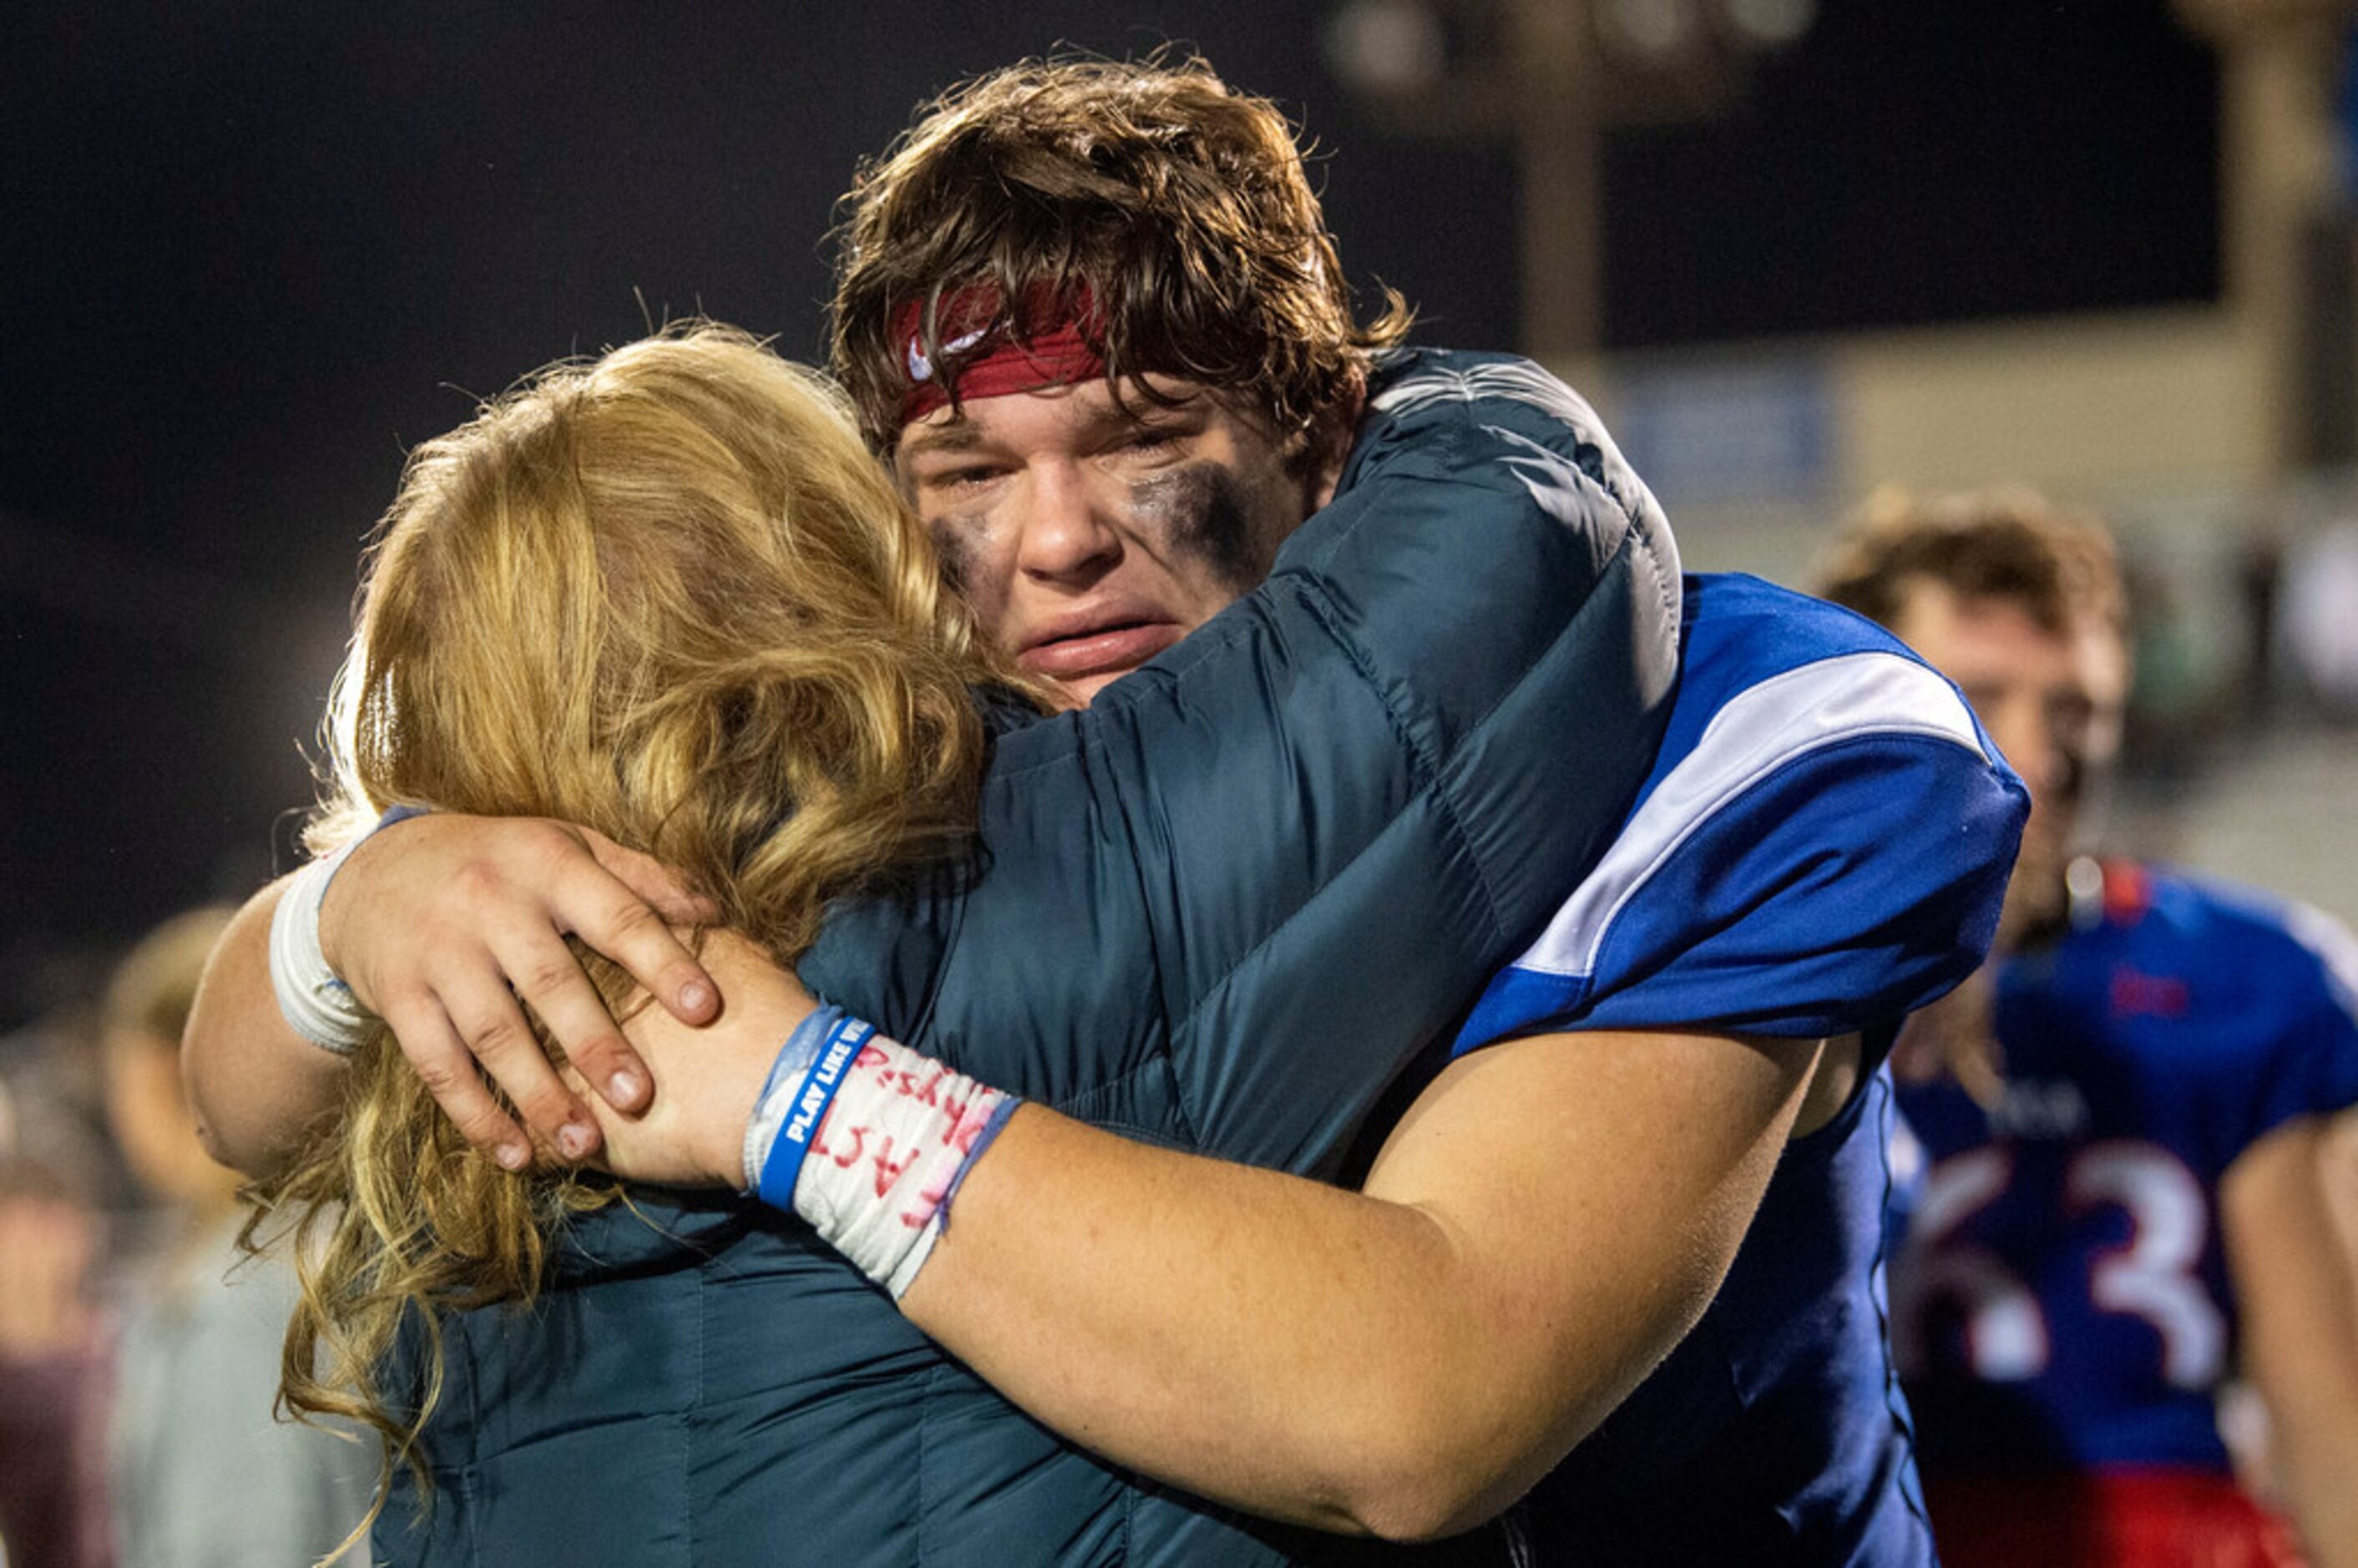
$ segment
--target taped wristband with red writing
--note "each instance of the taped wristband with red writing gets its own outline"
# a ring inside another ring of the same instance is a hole
[[[871,1026],[827,1007],[806,1018],[782,1048],[748,1126],[743,1159],[751,1190],[769,1205],[798,1215],[856,1266],[898,1298],[911,1284],[946,1227],[949,1200],[1020,1101],[874,1032]]]

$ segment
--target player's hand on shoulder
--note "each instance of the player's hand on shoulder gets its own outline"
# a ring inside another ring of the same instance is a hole
[[[362,1005],[384,1020],[435,1098],[468,1139],[513,1169],[530,1161],[530,1140],[561,1159],[582,1159],[598,1148],[597,1123],[547,1061],[525,1021],[525,1006],[542,1019],[586,1085],[618,1108],[634,1109],[647,1100],[649,1076],[565,941],[571,935],[617,961],[665,1007],[694,1022],[708,1017],[716,1003],[710,979],[671,927],[709,918],[712,912],[660,863],[587,829],[545,819],[486,817],[435,813],[397,822],[357,844],[330,885],[319,916],[321,949]],[[486,1079],[503,1090],[522,1118],[522,1129],[489,1090]]]

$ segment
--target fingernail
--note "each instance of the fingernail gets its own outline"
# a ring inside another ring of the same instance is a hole
[[[581,1124],[569,1122],[560,1128],[556,1140],[559,1152],[567,1160],[579,1160],[589,1152],[591,1138],[589,1130]]]
[[[513,1172],[521,1170],[529,1162],[530,1155],[528,1148],[522,1143],[511,1141],[500,1144],[494,1152],[494,1158],[503,1167]]]
[[[608,1081],[608,1096],[610,1102],[619,1107],[634,1102],[640,1094],[640,1082],[634,1075],[625,1070],[618,1070],[611,1076]]]
[[[684,984],[679,994],[680,1008],[688,1011],[700,1011],[708,1005],[712,999],[712,993],[709,986],[699,980]]]

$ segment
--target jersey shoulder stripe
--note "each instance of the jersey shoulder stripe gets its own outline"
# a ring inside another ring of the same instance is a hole
[[[1682,684],[1660,754],[1617,840],[1527,950],[1492,983],[1458,1037],[1460,1051],[1507,1033],[1579,1020],[1634,985],[1656,1000],[1615,1004],[1630,1027],[1738,1019],[1775,1031],[1841,1019],[1847,989],[1880,1011],[1889,1003],[1892,952],[1877,920],[1925,911],[1907,946],[1926,975],[1957,968],[1945,956],[1969,933],[1937,926],[2002,886],[2007,821],[2018,829],[2021,793],[1954,687],[1878,628],[1844,610],[1751,579],[1707,576],[1689,579]],[[1816,965],[1813,1000],[1787,1006],[1770,993],[1786,967],[1780,959]],[[1931,801],[1957,810],[1963,833],[1920,845],[1915,815]]]
[[[1615,914],[1637,895],[1669,856],[1711,823],[1730,803],[1769,775],[1823,748],[1867,736],[1914,736],[1949,742],[1985,756],[1971,717],[1945,681],[1928,668],[1894,653],[1868,652],[1829,657],[1764,679],[1742,691],[1713,716],[1696,744],[1665,773],[1632,816],[1611,849],[1533,946],[1516,960],[1517,968],[1560,975],[1593,974],[1598,948]]]

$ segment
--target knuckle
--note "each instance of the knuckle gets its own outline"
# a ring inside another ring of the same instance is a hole
[[[587,854],[587,847],[578,830],[565,824],[544,818],[530,818],[518,823],[515,827],[517,844],[522,850],[542,862],[569,862]]]
[[[568,954],[539,956],[521,966],[517,979],[519,989],[526,996],[544,997],[568,989],[582,978],[581,969]]]
[[[668,925],[653,908],[634,897],[626,896],[615,899],[610,906],[607,924],[617,935],[635,940],[661,934],[667,938]]]
[[[450,871],[450,887],[460,898],[472,902],[485,902],[503,897],[507,890],[506,879],[498,866],[489,859],[480,856],[471,856],[457,863]]]
[[[536,1044],[520,1021],[513,1018],[499,1018],[481,1022],[468,1032],[466,1037],[471,1048],[478,1057],[486,1060],[512,1057],[525,1050],[536,1050]]]
[[[625,1040],[618,1033],[607,1033],[587,1043],[579,1050],[568,1053],[570,1065],[586,1078],[601,1080],[630,1059],[631,1053]]]
[[[384,1004],[382,1015],[391,1022],[416,1023],[439,1016],[441,1011],[438,994],[431,983],[419,975],[406,971],[388,971],[377,977]]]
[[[489,1147],[503,1141],[509,1132],[508,1120],[500,1113],[487,1104],[464,1110],[448,1110],[453,1124],[468,1142],[478,1147]]]
[[[453,1098],[463,1098],[467,1090],[476,1087],[471,1071],[464,1070],[439,1057],[413,1061],[413,1066],[421,1083],[437,1101],[450,1109]],[[453,1116],[463,1122],[467,1118],[453,1109]],[[486,1114],[477,1107],[471,1114],[478,1116]]]

